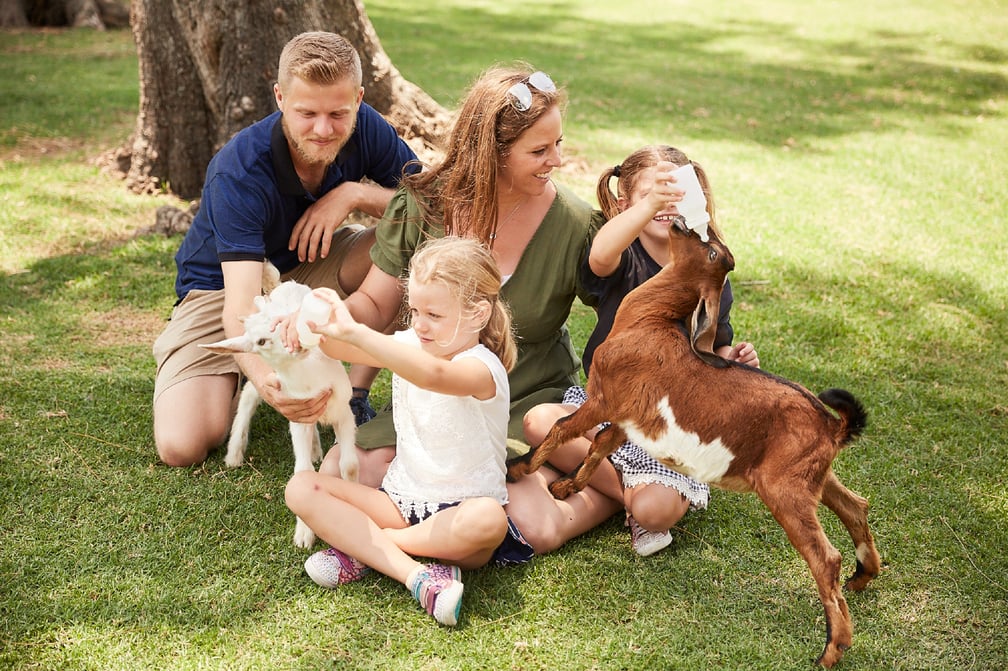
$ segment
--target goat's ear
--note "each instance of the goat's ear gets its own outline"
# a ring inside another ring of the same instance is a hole
[[[199,347],[220,354],[235,354],[249,352],[253,351],[252,342],[248,337],[244,335],[208,344],[199,344]]]
[[[720,304],[720,291],[707,291],[702,296],[692,316],[691,325],[690,343],[694,353],[705,362],[715,367],[721,368],[728,365],[724,359],[713,352],[713,345],[718,324]]]

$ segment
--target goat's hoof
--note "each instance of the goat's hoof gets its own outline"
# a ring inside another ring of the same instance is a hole
[[[531,448],[528,452],[513,458],[506,461],[506,477],[509,482],[515,482],[535,470],[531,468],[530,463],[537,448]]]
[[[844,584],[844,589],[855,592],[859,592],[865,589],[868,585],[870,581],[877,577],[878,573],[867,570],[859,560],[856,565],[856,570]]]
[[[294,535],[294,545],[300,548],[307,549],[313,546],[315,542],[315,534],[304,522],[298,519]]]
[[[847,645],[837,645],[833,643],[828,643],[821,656],[814,662],[826,668],[832,668],[842,657],[845,650],[850,647]]]
[[[511,482],[516,482],[525,476],[529,474],[528,464],[521,462],[508,465],[506,472],[506,479]]]
[[[565,499],[577,491],[572,479],[568,478],[562,478],[555,481],[549,485],[549,489],[554,498],[559,499]]]

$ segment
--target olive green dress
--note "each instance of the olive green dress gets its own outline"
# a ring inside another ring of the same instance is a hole
[[[504,283],[501,295],[511,307],[518,348],[517,364],[509,374],[511,397],[508,449],[508,459],[523,454],[529,449],[524,440],[522,424],[524,414],[536,404],[560,401],[566,388],[579,384],[580,361],[572,345],[566,322],[576,296],[590,306],[595,301],[582,290],[579,279],[580,267],[594,235],[604,222],[603,215],[563,186],[556,185],[557,195],[510,277]],[[424,239],[444,236],[443,227],[422,229],[417,204],[411,194],[400,188],[393,198],[376,230],[376,242],[371,252],[372,261],[382,270],[395,277],[405,276],[412,255]],[[357,442],[364,450],[396,444],[391,412],[384,411],[358,429]]]

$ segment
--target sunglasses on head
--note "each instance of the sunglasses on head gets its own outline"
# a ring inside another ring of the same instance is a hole
[[[532,93],[530,86],[542,92],[549,93],[556,92],[557,89],[555,84],[547,74],[541,71],[536,71],[523,80],[515,84],[508,89],[507,94],[516,110],[523,112],[529,110],[532,104]]]

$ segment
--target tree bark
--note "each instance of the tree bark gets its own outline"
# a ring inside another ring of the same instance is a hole
[[[23,28],[29,26],[24,0],[0,0],[0,28]]]
[[[132,0],[131,22],[139,56],[140,108],[132,139],[109,157],[126,176],[128,187],[137,192],[170,191],[185,199],[198,198],[207,164],[215,152],[237,131],[276,110],[272,91],[280,50],[292,36],[307,30],[329,30],[341,34],[357,47],[362,61],[366,101],[384,115],[423,159],[434,157],[450,121],[448,112],[417,86],[404,79],[384,52],[360,0],[277,0],[273,2],[235,3],[231,0]]]
[[[0,0],[0,28],[39,26],[63,26],[92,28],[98,30],[109,28],[125,28],[128,24],[128,11],[121,0]]]

